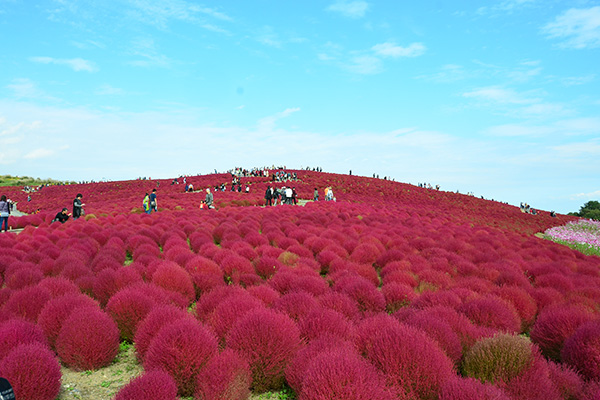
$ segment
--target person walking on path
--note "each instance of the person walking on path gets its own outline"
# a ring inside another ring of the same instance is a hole
[[[316,187],[314,190],[313,201],[318,201],[319,197],[318,189]]]
[[[156,213],[158,211],[157,202],[157,198],[156,189],[155,187],[150,195],[149,201],[150,199],[150,213],[151,213],[153,209]]]
[[[266,206],[270,206],[272,205],[272,201],[273,195],[271,185],[270,187],[270,184],[266,190],[265,194]]]
[[[79,192],[73,202],[73,213],[72,211],[73,220],[75,220],[82,216],[84,212],[83,211],[83,206],[86,205],[82,203],[82,194],[80,193]]]
[[[2,195],[0,199],[0,232],[4,227],[4,231],[7,232],[8,230],[8,218],[10,214],[10,208],[5,195]]]

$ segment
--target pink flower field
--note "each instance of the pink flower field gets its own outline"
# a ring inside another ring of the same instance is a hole
[[[142,180],[47,187],[33,194],[31,203],[18,188],[0,188],[22,211],[35,214],[8,218],[12,229],[25,228],[19,233],[0,233],[0,375],[12,382],[18,399],[56,399],[60,389],[60,364],[79,371],[102,369],[115,360],[122,342],[132,343],[144,372],[116,393],[117,400],[147,399],[151,393],[165,399],[246,399],[264,392],[286,390],[299,400],[568,399],[600,400],[600,259],[533,235],[578,219],[544,212],[534,215],[522,213],[517,207],[451,192],[437,191],[385,180],[299,170],[298,181],[276,184],[294,186],[300,199],[312,200],[314,189],[332,188],[337,200],[262,208],[269,178],[240,178],[250,185],[250,193],[214,192],[216,210],[199,209],[207,189],[231,180],[226,173],[186,178],[199,192],[184,193],[183,185],[171,185],[171,180],[161,180],[157,189],[159,211],[148,215],[142,212],[142,196],[157,186],[157,181]],[[76,193],[82,193],[86,217],[64,223],[51,222],[58,210],[71,205]]]

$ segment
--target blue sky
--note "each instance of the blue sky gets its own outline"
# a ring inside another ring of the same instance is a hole
[[[233,168],[283,164],[289,167],[321,166],[324,171],[385,176],[407,183],[429,182],[442,188],[518,204],[523,200],[540,209],[575,212],[584,202],[600,197],[600,1],[505,0],[491,1],[373,1],[351,0],[306,1],[76,0],[19,1],[0,0],[0,173],[69,180],[132,179],[141,176],[164,178]]]

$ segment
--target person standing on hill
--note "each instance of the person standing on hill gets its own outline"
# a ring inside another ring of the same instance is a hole
[[[80,193],[79,192],[73,202],[73,213],[72,211],[73,220],[75,220],[82,216],[84,214],[83,209],[84,204],[82,202],[82,194]]]
[[[0,232],[4,226],[4,231],[7,232],[8,230],[8,218],[10,214],[10,210],[9,205],[7,201],[7,197],[3,194],[0,199]]]
[[[318,189],[316,187],[314,190],[313,201],[318,201],[319,197]]]
[[[272,204],[272,197],[273,199],[272,189],[270,184],[266,190],[265,194],[266,206],[271,206]]]
[[[157,198],[156,189],[155,187],[150,195],[149,201],[150,199],[150,212],[151,214],[152,210],[156,212],[158,211],[157,202]]]

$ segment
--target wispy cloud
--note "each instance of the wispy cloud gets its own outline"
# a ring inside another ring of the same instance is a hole
[[[107,84],[103,84],[97,89],[95,93],[98,95],[122,95],[125,93],[123,89],[115,87],[112,86]]]
[[[28,160],[32,160],[49,157],[55,154],[55,151],[50,149],[44,148],[39,148],[31,151],[24,155],[23,158]]]
[[[383,69],[383,64],[381,60],[377,57],[372,56],[368,55],[361,55],[352,57],[350,61],[345,65],[345,69],[353,73],[364,75],[370,75],[380,73]]]
[[[173,61],[165,55],[158,52],[154,40],[151,38],[140,38],[132,41],[132,47],[131,51],[133,55],[141,57],[143,59],[134,60],[127,63],[130,65],[141,67],[154,67],[169,68]]]
[[[541,32],[549,38],[556,38],[562,40],[559,45],[564,48],[583,49],[600,47],[600,6],[596,6],[588,9],[570,9],[556,17],[554,21],[547,24],[541,28]]]
[[[477,9],[477,14],[481,15],[507,13],[511,13],[523,7],[535,2],[535,0],[504,0],[495,4],[488,6],[481,7]]]
[[[369,8],[369,4],[365,1],[355,1],[339,0],[327,7],[328,11],[339,13],[344,16],[350,18],[358,19],[364,17]]]
[[[596,76],[595,74],[589,74],[584,76],[566,77],[561,79],[562,84],[565,86],[575,86],[587,84],[592,82],[595,80]]]
[[[299,112],[301,108],[295,107],[297,108],[288,108],[283,111],[270,116],[264,117],[258,121],[257,127],[259,131],[272,131],[275,127],[277,121],[288,117],[294,113]]]
[[[61,59],[49,57],[31,57],[30,61],[38,63],[46,64],[50,64],[61,65],[66,66],[77,72],[81,71],[92,72],[97,72],[98,68],[93,62],[79,58],[67,59]]]
[[[440,83],[450,83],[465,79],[470,76],[467,72],[463,66],[454,64],[446,64],[441,67],[439,71],[434,73],[428,74],[423,74],[416,77],[418,79]]]
[[[494,126],[487,129],[485,133],[493,136],[512,137],[543,137],[548,138],[552,136],[557,136],[562,138],[580,136],[600,136],[600,118],[575,118],[556,121],[546,125],[516,124],[507,124]]]
[[[27,78],[15,78],[6,87],[13,92],[13,96],[18,99],[30,99],[53,100],[57,100],[57,99],[49,95],[37,86],[37,84],[31,80]]]
[[[503,104],[532,104],[540,101],[540,99],[527,96],[512,89],[504,88],[500,86],[489,86],[476,89],[469,92],[463,93],[463,97],[472,98],[479,100],[493,102]]]
[[[402,57],[415,57],[423,55],[426,51],[426,47],[421,43],[413,43],[406,47],[399,46],[392,42],[387,42],[379,44],[372,47],[372,50],[378,55],[385,57],[391,57],[395,58]]]
[[[579,193],[572,196],[572,198],[590,200],[595,199],[599,199],[600,197],[600,190],[597,190],[592,192],[586,193]]]

